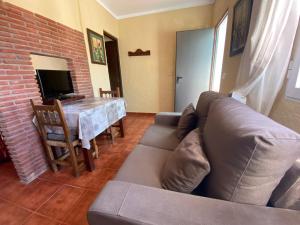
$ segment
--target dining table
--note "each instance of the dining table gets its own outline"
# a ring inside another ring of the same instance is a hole
[[[75,131],[80,139],[84,154],[85,162],[88,170],[92,172],[95,168],[92,151],[93,148],[98,148],[96,144],[95,138],[99,135],[105,131],[114,124],[119,121],[123,124],[123,120],[126,115],[126,103],[124,98],[111,98],[91,97],[78,100],[74,101],[63,104],[63,109],[65,118],[68,126],[70,130]],[[47,132],[54,133],[62,133],[63,135],[63,130],[50,130]],[[123,125],[121,127],[121,133],[123,137],[125,134]],[[36,118],[32,121],[36,124]]]
[[[96,137],[105,131],[111,126],[120,120],[123,124],[123,120],[126,115],[126,103],[124,98],[110,98],[93,97],[89,98],[86,98],[65,104],[63,106],[63,110],[65,115],[66,121],[70,129],[78,131],[78,138],[81,140],[82,148],[87,149],[85,159],[88,169],[91,171],[95,169],[95,167],[91,149],[92,149],[91,142],[95,140]],[[125,127],[121,126],[121,132],[124,137],[124,128]],[[95,147],[97,148],[95,141],[94,143]]]

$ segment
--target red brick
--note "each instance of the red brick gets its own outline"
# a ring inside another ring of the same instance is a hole
[[[10,23],[3,21],[0,20],[0,26],[3,27],[8,27],[8,24]]]
[[[31,65],[33,64],[29,61],[19,60],[8,59],[4,59],[3,62],[7,64],[23,65]]]
[[[34,67],[32,66],[21,66],[23,65],[19,66],[20,70],[34,70]]]
[[[9,43],[0,42],[0,47],[1,49],[8,48],[12,48],[15,46],[13,44]]]
[[[0,80],[6,80],[10,81],[11,80],[18,80],[22,79],[22,76],[13,76],[15,75],[8,76],[4,76],[0,75]]]
[[[8,22],[12,25],[16,25],[14,24],[25,26],[25,23],[23,21],[8,17],[4,17],[1,19]]]

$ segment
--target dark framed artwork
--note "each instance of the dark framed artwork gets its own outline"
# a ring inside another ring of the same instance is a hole
[[[253,0],[240,0],[235,4],[234,9],[233,15],[232,34],[231,41],[230,56],[233,56],[242,53],[245,47],[249,30],[250,23],[251,19],[251,15],[253,3]]]
[[[106,65],[106,61],[105,48],[103,36],[89,29],[87,29],[87,33],[89,46],[90,52],[91,61],[92,63]]]

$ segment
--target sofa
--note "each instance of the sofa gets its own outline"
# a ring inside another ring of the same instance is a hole
[[[139,224],[188,225],[251,225],[255,224],[270,225],[300,225],[300,138],[298,134],[262,115],[252,110],[241,103],[213,92],[206,92],[201,94],[195,112],[199,118],[196,125],[201,129],[204,148],[211,165],[211,171],[195,191],[189,194],[162,189],[161,173],[167,160],[181,141],[176,137],[177,124],[181,117],[181,113],[158,113],[155,117],[155,123],[149,127],[139,143],[124,162],[114,179],[108,182],[89,209],[87,216],[90,225],[135,225]],[[255,149],[249,157],[246,166],[242,166],[252,144],[256,142]],[[231,190],[230,182],[239,182],[234,190],[234,194],[228,194]],[[256,148],[262,148],[261,153]],[[233,148],[239,150],[234,152]]]

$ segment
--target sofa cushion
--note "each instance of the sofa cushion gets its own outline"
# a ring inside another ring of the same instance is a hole
[[[196,196],[150,187],[129,183],[117,181],[109,181],[102,190],[88,211],[88,220],[90,225],[299,225],[300,217],[300,213],[294,210],[279,209],[275,208],[249,205]]]
[[[146,131],[143,137],[140,141],[140,144],[146,145],[169,150],[173,150],[177,147],[180,142],[176,135],[176,127],[159,125],[155,124],[149,127]]]
[[[271,197],[270,200],[270,205],[279,208],[285,208],[289,209],[300,210],[300,159],[297,160],[294,164],[286,173],[280,182],[280,183],[273,192]]]
[[[141,145],[137,145],[135,149],[131,153],[121,167],[114,179],[116,180],[129,182],[149,186],[154,187],[161,188],[161,172],[165,162],[172,152],[166,150],[148,146]]]
[[[177,126],[180,118],[182,114],[183,113],[175,112],[160,112],[155,115],[155,124],[167,126]]]
[[[300,155],[300,136],[295,132],[275,122],[269,118],[256,112],[247,106],[229,98],[216,99],[212,104],[211,104],[204,132],[204,141],[206,148],[205,150],[211,166],[211,173],[207,176],[206,185],[206,196],[242,203],[261,205],[266,205],[273,191],[280,181],[286,172]]]
[[[196,109],[196,113],[198,117],[198,126],[200,129],[200,131],[203,131],[206,121],[209,110],[210,104],[216,99],[224,97],[223,95],[216,92],[211,91],[202,92],[197,103]]]
[[[181,140],[191,131],[197,127],[197,121],[198,119],[196,113],[195,115],[195,110],[193,104],[189,104],[184,110],[181,117],[180,117],[177,128],[177,137]]]
[[[185,193],[191,193],[201,182],[205,176],[209,173],[210,169],[209,163],[203,150],[200,141],[200,133],[198,128],[189,133],[182,141],[176,149],[167,160],[162,173],[162,188],[170,190]]]

